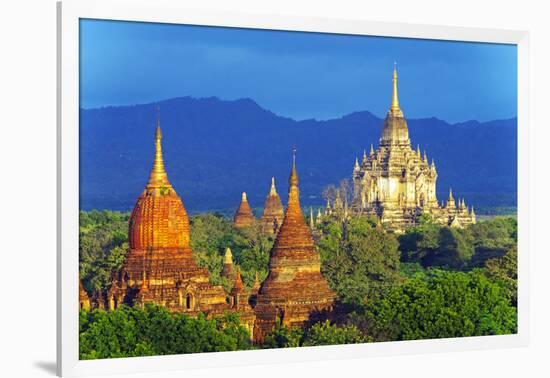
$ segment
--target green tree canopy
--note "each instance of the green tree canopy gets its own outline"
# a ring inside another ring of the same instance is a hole
[[[467,273],[432,270],[424,277],[418,277],[408,280],[402,285],[393,287],[386,297],[368,303],[365,313],[354,315],[353,322],[373,336],[376,341],[403,340],[506,334],[517,332],[517,320],[516,309],[511,305],[503,287],[487,278],[482,271],[478,270]]]
[[[295,327],[284,326],[277,324],[275,328],[271,333],[267,335],[263,347],[266,348],[279,348],[309,346],[330,345],[362,343],[372,340],[364,336],[363,334],[356,326],[349,324],[339,326],[335,324],[331,324],[327,319],[326,321],[317,323],[306,329]]]
[[[240,324],[238,314],[228,314],[222,317],[214,319],[207,319],[202,315],[192,318],[184,314],[171,314],[163,307],[149,305],[144,309],[123,306],[108,312],[102,310],[86,311],[80,311],[80,336],[79,343],[81,359],[90,359],[191,353],[239,350],[251,349],[250,333]]]
[[[369,298],[375,298],[381,296],[392,286],[398,284],[401,279],[399,272],[400,257],[398,249],[398,243],[394,235],[387,233],[368,219],[363,217],[350,218],[345,224],[337,221],[327,222],[321,226],[322,234],[318,244],[322,262],[322,270],[332,289],[336,291],[343,303],[351,305],[362,305]]]

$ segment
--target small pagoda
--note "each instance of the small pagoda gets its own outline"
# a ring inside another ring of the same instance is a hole
[[[234,273],[233,264],[233,260],[231,248],[227,247],[224,254],[223,261],[223,265],[222,269],[221,276],[231,281],[233,278]]]
[[[234,216],[234,224],[236,228],[242,229],[249,228],[255,225],[256,220],[254,216],[251,208],[248,202],[246,192],[242,192],[241,202]]]
[[[313,322],[331,317],[336,295],[329,287],[327,282],[321,273],[320,257],[315,247],[310,227],[306,223],[301,209],[299,197],[298,178],[294,152],[292,169],[289,180],[289,186],[288,205],[273,247],[270,253],[269,270],[268,276],[261,286],[258,293],[255,307],[256,319],[254,335],[255,342],[262,343],[265,335],[272,331],[277,322],[287,326],[303,326]]]
[[[263,232],[269,235],[276,235],[281,224],[284,216],[284,209],[280,198],[276,190],[275,183],[275,179],[276,178],[272,177],[271,187],[267,197],[264,203],[264,207],[263,214],[261,220],[261,227]]]

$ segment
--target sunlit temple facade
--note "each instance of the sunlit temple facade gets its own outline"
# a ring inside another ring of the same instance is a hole
[[[384,122],[379,145],[377,151],[371,146],[369,154],[364,151],[361,163],[356,160],[352,175],[353,187],[353,199],[349,210],[351,214],[359,214],[376,215],[389,230],[402,232],[408,227],[415,225],[420,215],[429,214],[439,224],[456,227],[460,227],[477,222],[473,208],[469,209],[462,198],[455,202],[451,189],[446,204],[440,205],[436,195],[437,170],[433,159],[430,164],[426,153],[422,155],[418,147],[416,151],[412,149],[407,124],[398,101],[397,70],[393,71],[393,91],[392,102]],[[335,203],[328,208],[345,208],[347,204]]]

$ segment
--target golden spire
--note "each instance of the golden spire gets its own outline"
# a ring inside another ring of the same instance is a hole
[[[242,192],[242,202],[247,202],[247,196],[246,192]]]
[[[160,126],[160,112],[157,107],[157,126],[155,134],[155,157],[152,171],[151,172],[147,186],[147,188],[169,187],[170,186],[164,166],[162,148],[162,134]]]
[[[269,195],[272,196],[273,196],[277,195],[277,193],[275,185],[275,180],[273,176],[272,179],[271,187]]]
[[[392,101],[390,109],[388,113],[394,116],[401,117],[403,117],[403,114],[401,110],[399,105],[398,94],[398,87],[397,83],[398,79],[397,72],[397,67],[396,69],[397,64],[398,63],[394,62],[393,81],[393,88]]]
[[[224,257],[223,260],[224,266],[225,264],[229,265],[233,264],[232,256],[232,252],[230,248],[228,246],[225,251]]]
[[[393,111],[400,111],[398,97],[398,91],[397,82],[398,78],[397,73],[397,67],[396,69],[397,64],[398,63],[394,62],[393,81],[393,93],[391,109]]]
[[[293,155],[293,163],[290,177],[289,178],[289,193],[291,188],[293,187],[297,187],[299,183],[299,181],[296,168],[296,147],[294,146],[292,151]]]

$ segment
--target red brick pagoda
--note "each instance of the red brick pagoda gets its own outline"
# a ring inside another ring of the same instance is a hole
[[[332,312],[336,295],[329,287],[320,270],[320,257],[315,247],[311,231],[306,223],[300,206],[298,180],[294,156],[292,169],[289,181],[289,189],[288,204],[283,221],[270,254],[269,269],[268,276],[261,286],[257,297],[255,309],[256,317],[254,336],[256,342],[261,343],[266,335],[270,332],[278,321],[287,326],[302,326],[314,321],[329,317]]]
[[[195,314],[202,312],[213,315],[229,309],[228,297],[222,286],[215,286],[210,283],[207,269],[198,267],[193,256],[193,252],[190,246],[190,228],[188,216],[183,203],[169,181],[164,167],[161,141],[163,137],[158,123],[155,136],[156,150],[153,167],[147,184],[143,192],[139,197],[131,215],[129,223],[129,249],[122,270],[115,275],[110,289],[107,294],[107,308],[112,309],[123,303],[129,305],[143,305],[148,302],[163,305],[171,311]]]

